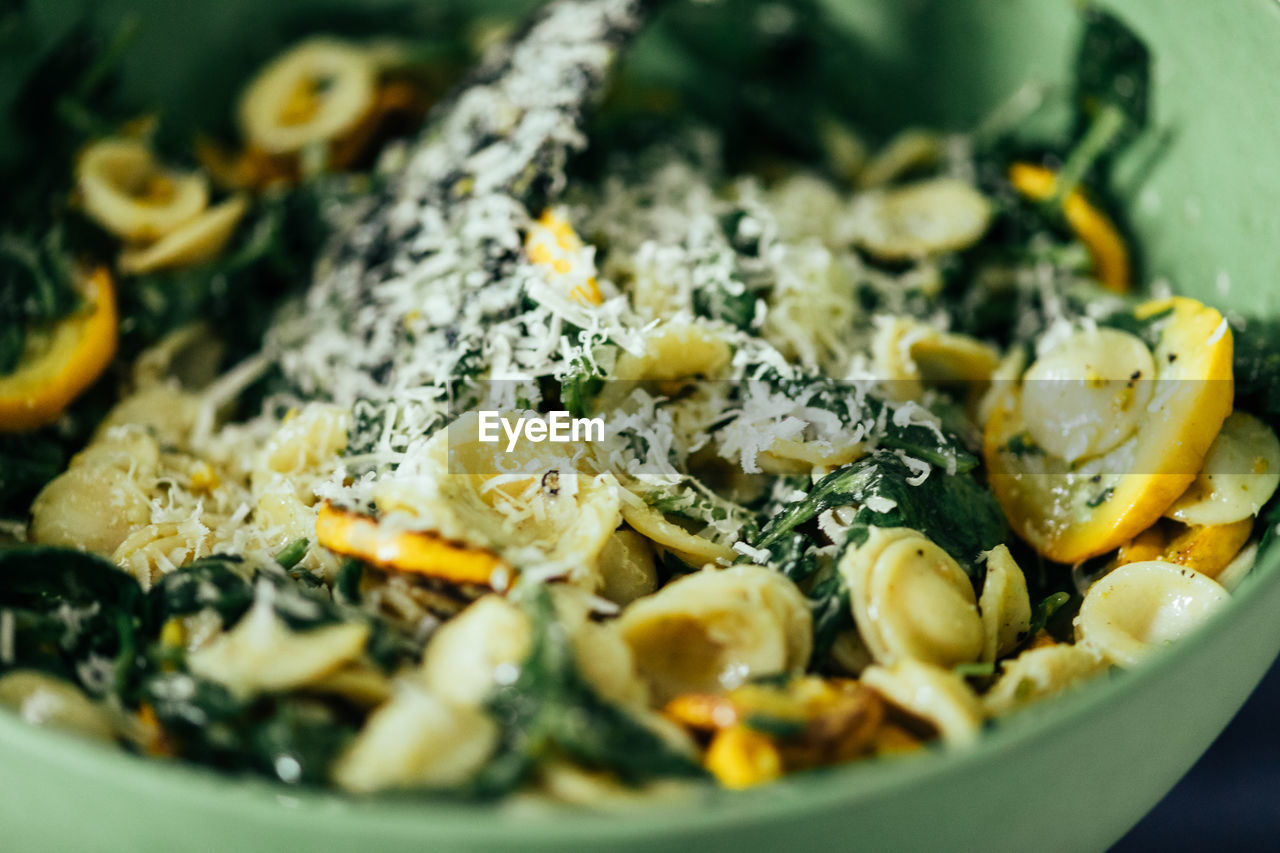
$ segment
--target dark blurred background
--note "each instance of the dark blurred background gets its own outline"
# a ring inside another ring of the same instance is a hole
[[[1276,662],[1243,709],[1195,766],[1164,800],[1113,849],[1118,853],[1135,853],[1153,850],[1280,850],[1280,661]]]

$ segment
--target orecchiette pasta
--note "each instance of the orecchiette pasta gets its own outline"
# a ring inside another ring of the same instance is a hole
[[[660,548],[672,553],[689,566],[700,566],[718,561],[731,562],[736,556],[735,552],[727,546],[690,532],[668,520],[658,511],[638,501],[621,504],[621,515],[630,527]]]
[[[1031,607],[1025,577],[1005,545],[1000,545],[986,553],[986,575],[981,595],[978,602],[984,629],[982,660],[993,661],[1010,653],[1026,635],[1030,627]]]
[[[346,448],[350,413],[342,408],[321,404],[311,404],[286,420],[263,448],[254,472],[255,478],[269,479],[271,474],[294,475],[313,469],[320,464],[330,464],[336,455]]]
[[[77,185],[86,213],[105,229],[127,240],[148,241],[161,237],[192,219],[204,209],[208,201],[208,180],[198,173],[180,173],[160,168],[144,141],[114,137],[94,143],[81,154],[76,169]]]
[[[934,726],[943,740],[951,745],[965,745],[976,739],[983,719],[982,707],[978,698],[960,677],[949,670],[908,658],[903,658],[888,666],[872,665],[861,676],[862,683],[875,689],[893,704]]]
[[[70,547],[110,554],[138,527],[151,521],[151,506],[148,497],[130,473],[117,467],[85,464],[73,466],[46,485],[32,504],[31,539],[37,543]]]
[[[498,728],[484,713],[472,707],[449,704],[421,687],[405,684],[392,698],[373,713],[356,739],[338,759],[333,772],[334,782],[343,789],[354,792],[368,792],[390,788],[441,788],[464,783],[478,771],[498,744]]]
[[[332,38],[317,37],[301,43],[272,61],[245,90],[239,105],[239,118],[242,129],[250,142],[269,154],[295,153],[311,143],[330,141],[352,130],[373,107],[377,71],[368,51]]]
[[[290,629],[273,610],[270,593],[259,596],[250,611],[229,631],[189,656],[189,667],[197,674],[223,684],[235,692],[246,695],[302,686],[332,673],[362,656],[369,635],[368,625],[360,622],[347,622],[324,626],[301,632]],[[259,581],[260,586],[271,582]]]
[[[425,684],[434,695],[455,705],[480,707],[497,684],[513,679],[528,652],[532,630],[527,618],[518,607],[499,595],[488,595],[474,602],[443,626],[430,640],[424,658],[421,672]]]
[[[1107,665],[1102,657],[1087,644],[1052,644],[1029,649],[1003,664],[998,678],[981,699],[987,715],[996,716],[1007,714],[1024,706],[1060,692],[1092,676]]]
[[[189,265],[209,260],[222,251],[250,206],[246,197],[237,196],[201,212],[146,247],[128,247],[121,252],[117,265],[122,272],[131,275],[140,275],[160,269]]]
[[[619,528],[609,539],[600,552],[599,565],[601,585],[600,592],[606,599],[623,606],[640,597],[651,593],[657,588],[658,579],[652,551],[645,538],[633,530]]]
[[[1205,459],[1203,468],[1187,491],[1165,512],[1166,516],[1191,525],[1222,525],[1249,519],[1258,514],[1280,485],[1280,441],[1268,426],[1252,415],[1236,412],[1227,418]]]
[[[1098,456],[1115,448],[1136,432],[1154,395],[1156,371],[1152,352],[1139,337],[1116,329],[1096,328],[1076,332],[1042,354],[1028,369],[1023,378],[1022,411],[1028,430],[1037,445],[1068,462]]]
[[[986,230],[991,216],[991,203],[971,185],[952,178],[936,178],[900,188],[870,191],[855,197],[844,225],[854,242],[878,257],[887,260],[903,260],[962,249],[977,241]]]
[[[872,529],[864,543],[847,551],[838,566],[848,588],[852,611],[858,630],[873,658],[880,664],[909,659],[945,666],[976,660],[983,652],[984,630],[971,582],[953,558],[922,534],[908,528]]]
[[[722,570],[706,569],[674,581],[652,595],[636,600],[625,609],[619,619],[621,634],[634,653],[638,669],[659,702],[685,692],[716,692],[732,689],[752,677],[793,671],[806,665],[811,649],[811,618],[806,600],[791,581],[763,567],[736,566]]]
[[[920,398],[924,384],[937,385],[959,384],[968,392],[979,392],[991,378],[999,363],[998,354],[990,347],[970,337],[942,331],[934,326],[908,317],[883,316],[878,318],[870,345],[875,373],[886,382],[887,390],[897,399],[907,400]]]
[[[1215,581],[1190,569],[1159,561],[1127,563],[1092,584],[1085,596],[1075,623],[1077,637],[1115,665],[1134,666],[1151,653],[1191,632],[1225,604],[1229,594]]]
[[[161,442],[178,445],[185,443],[196,420],[200,404],[199,396],[170,384],[164,384],[142,390],[126,398],[114,407],[99,427],[98,434],[102,435],[118,425],[148,430]]]
[[[514,561],[524,556],[542,565],[549,576],[565,575],[592,588],[597,587],[597,559],[606,542],[621,523],[619,488],[612,474],[591,475],[591,460],[555,449],[566,445],[523,443],[509,454],[497,443],[481,443],[477,414],[468,413],[434,436],[425,448],[420,476],[407,480],[390,480],[376,488],[375,499],[381,512],[397,515],[405,529],[424,529],[438,533],[446,539],[488,548]]]
[[[676,390],[692,379],[717,379],[723,377],[732,357],[732,350],[720,332],[704,324],[675,321],[658,327],[647,336],[642,353],[622,352],[608,375],[609,381],[603,389],[596,403],[598,411],[610,411],[624,408],[630,395],[642,383],[662,393]]]
[[[0,675],[0,707],[8,707],[29,723],[68,731],[97,740],[110,741],[114,736],[114,728],[108,714],[73,684],[39,671],[16,669]]]

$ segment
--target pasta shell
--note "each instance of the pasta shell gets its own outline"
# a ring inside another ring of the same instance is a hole
[[[297,475],[308,471],[337,456],[347,447],[350,412],[344,408],[327,404],[313,403],[287,417],[271,437],[266,442],[259,453],[253,474],[255,481],[270,481],[274,475]]]
[[[721,570],[708,569],[677,579],[652,595],[636,600],[623,611],[618,622],[622,637],[632,649],[640,675],[648,684],[656,702],[662,703],[681,693],[714,693],[729,690],[754,677],[800,670],[806,665],[812,648],[811,617],[807,600],[790,580],[771,570],[754,566],[736,566]]]
[[[497,684],[514,679],[530,649],[531,629],[528,620],[519,608],[499,595],[488,595],[477,600],[440,628],[427,645],[421,671],[425,685],[437,697],[452,704],[480,708]]]
[[[690,532],[666,519],[662,513],[644,503],[638,501],[622,504],[621,516],[635,531],[661,548],[672,553],[687,565],[698,566],[719,562],[730,563],[738,556],[730,547]]]
[[[1226,603],[1229,595],[1219,584],[1202,574],[1160,560],[1123,565],[1094,583],[1087,592],[1075,621],[1076,636],[1114,664],[1126,667],[1135,666],[1155,650],[1192,632]]]
[[[977,242],[986,231],[992,214],[991,203],[970,184],[953,178],[932,179],[894,189],[870,191],[855,197],[848,213],[846,225],[854,243],[880,259],[888,261],[902,261],[961,250]]]
[[[979,391],[990,381],[999,361],[998,353],[991,347],[969,336],[945,332],[930,324],[906,317],[877,317],[871,344],[873,362],[876,378],[886,383],[888,391],[896,400],[918,399],[925,384],[939,386],[958,386],[967,391]]]
[[[859,171],[857,183],[863,189],[869,189],[885,185],[914,170],[931,167],[939,162],[944,154],[944,139],[936,132],[924,129],[908,128],[890,139]]]
[[[300,632],[292,630],[277,617],[268,597],[259,595],[254,605],[232,629],[188,657],[191,672],[220,683],[239,694],[245,695],[289,689],[305,685],[332,673],[359,658],[363,653],[369,634],[369,626],[361,622],[345,622]]]
[[[871,529],[866,542],[847,551],[837,567],[845,579],[857,628],[875,662],[889,664],[906,658],[943,666],[976,660],[983,651],[984,632],[971,581],[952,557],[919,532],[907,528]]]
[[[844,200],[829,181],[815,174],[800,172],[783,178],[769,189],[767,203],[777,222],[779,240],[788,243],[804,243],[816,235],[829,247],[838,248],[833,231],[844,205]]]
[[[1069,462],[1095,457],[1114,449],[1135,433],[1146,416],[1154,393],[1156,370],[1152,353],[1139,337],[1110,327],[1081,330],[1043,352],[1023,376],[1021,403],[1023,419],[1033,440],[1040,448]]]
[[[199,395],[187,392],[171,384],[166,384],[139,391],[121,400],[108,414],[98,428],[96,441],[116,428],[144,429],[152,433],[158,441],[180,447],[186,444],[197,419],[201,403]]]
[[[394,697],[371,715],[356,738],[334,764],[333,781],[344,790],[359,793],[401,788],[444,788],[459,785],[471,779],[482,767],[497,746],[499,733],[496,725],[480,711],[470,707],[453,705],[414,685],[405,684]]]
[[[617,620],[597,621],[593,618],[599,611],[600,600],[583,588],[571,584],[557,583],[548,586],[560,623],[568,633],[571,640],[576,667],[583,679],[605,701],[628,708],[640,721],[648,720],[648,687],[638,675],[632,650],[621,636]]]
[[[1031,608],[1025,577],[1005,545],[1000,545],[986,553],[986,575],[979,603],[984,632],[982,661],[993,661],[1010,653],[1026,636],[1030,628]]]
[[[888,666],[872,665],[862,675],[859,682],[876,690],[889,702],[932,725],[946,744],[956,746],[968,745],[976,740],[983,720],[982,707],[977,697],[961,677],[949,670],[911,659],[902,659]]]
[[[629,382],[641,382],[674,383],[693,378],[721,378],[730,363],[733,350],[720,335],[703,325],[683,322],[672,322],[655,329],[646,336],[644,354],[624,352],[620,355],[609,377],[622,387]],[[622,401],[608,397],[609,387],[602,396],[601,408],[610,408]],[[628,389],[621,387],[623,393],[629,393]]]
[[[1000,675],[983,697],[983,705],[988,716],[1000,716],[1069,688],[1092,676],[1105,667],[1105,661],[1089,646],[1062,643],[1043,646],[1025,651],[1002,665]]]
[[[600,594],[608,600],[623,606],[643,596],[654,592],[658,584],[657,572],[652,551],[645,538],[633,530],[619,529],[613,533],[602,549],[599,560],[601,584]]]
[[[1225,589],[1233,592],[1253,568],[1258,552],[1258,542],[1254,541],[1241,550],[1231,562],[1216,575],[1215,580]]]
[[[270,155],[294,153],[313,143],[330,141],[354,129],[374,104],[377,70],[368,52],[348,43],[330,38],[318,37],[304,41],[274,59],[260,71],[241,96],[238,112],[241,128],[251,145]]]
[[[103,228],[121,238],[133,242],[147,242],[160,238],[196,217],[208,204],[208,187],[206,178],[198,173],[183,173],[164,169],[157,164],[151,151],[142,141],[123,138],[108,138],[92,144],[81,153],[76,166],[77,188],[86,214]]]
[[[1190,487],[1166,512],[1166,516],[1190,525],[1223,525],[1256,516],[1280,485],[1280,441],[1268,426],[1252,415],[1236,412],[1227,418],[1205,459],[1203,467]]]
[[[35,543],[73,548],[111,555],[134,529],[150,522],[151,506],[148,494],[129,471],[110,466],[77,465],[50,481],[36,497],[31,507],[31,538]]]
[[[106,712],[91,700],[74,684],[39,671],[15,669],[0,675],[0,707],[10,708],[28,724],[72,732],[95,740],[110,741],[114,740],[114,728]]]
[[[248,208],[249,202],[245,196],[235,196],[198,214],[148,246],[127,248],[121,252],[117,262],[118,270],[127,275],[140,275],[160,269],[192,265],[211,259],[220,253],[232,236]]]

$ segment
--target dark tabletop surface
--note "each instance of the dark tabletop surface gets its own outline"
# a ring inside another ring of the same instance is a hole
[[[1261,851],[1280,850],[1280,661],[1276,662],[1244,708],[1190,772],[1158,806],[1113,849],[1119,853],[1159,850]]]

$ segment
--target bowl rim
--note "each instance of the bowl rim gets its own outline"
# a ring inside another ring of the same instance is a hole
[[[334,832],[370,839],[465,840],[470,843],[507,840],[515,829],[529,842],[598,842],[642,836],[652,840],[732,826],[736,830],[784,819],[793,820],[897,792],[927,777],[952,775],[1019,749],[1024,744],[1104,714],[1107,706],[1176,668],[1193,649],[1189,637],[1160,650],[1136,670],[1105,672],[1063,695],[1041,702],[985,728],[976,744],[956,749],[930,748],[911,755],[858,761],[790,776],[769,785],[738,792],[698,787],[696,796],[654,802],[662,811],[662,821],[653,821],[655,809],[644,804],[618,811],[551,806],[524,813],[503,800],[477,803],[424,793],[360,797],[318,788],[293,788],[261,777],[230,773],[186,762],[162,762],[67,733],[28,724],[7,708],[0,712],[0,755],[11,760],[18,754],[46,764],[50,772],[70,773],[126,790],[131,798],[195,806],[207,815],[222,812],[287,831]],[[1231,595],[1231,600],[1196,632],[1213,632],[1248,609],[1264,606],[1265,591],[1280,586],[1280,548],[1271,548]]]

